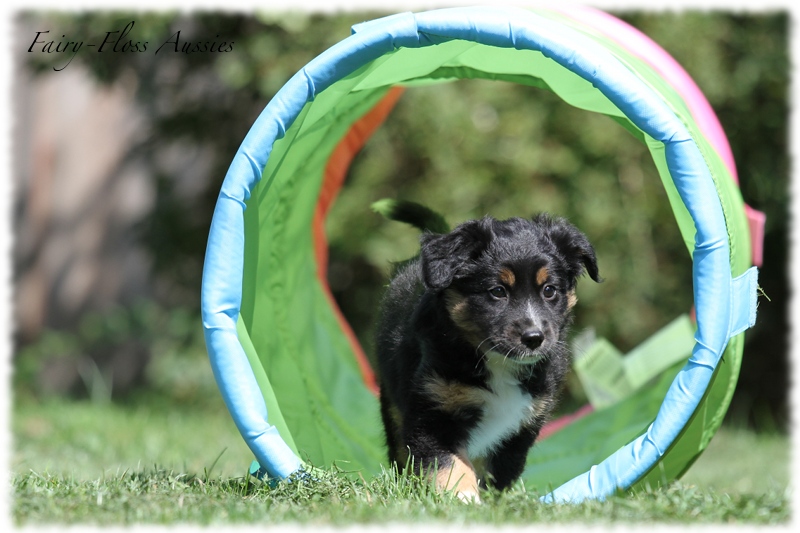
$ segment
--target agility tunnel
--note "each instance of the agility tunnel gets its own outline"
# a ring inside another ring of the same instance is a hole
[[[530,454],[521,482],[553,503],[605,498],[617,491],[647,485],[656,486],[680,476],[702,452],[721,423],[735,387],[743,351],[743,331],[754,324],[763,215],[747,207],[742,200],[727,139],[703,95],[669,55],[636,30],[609,15],[585,8],[533,9],[472,7],[399,14],[356,25],[351,35],[317,57],[290,79],[264,109],[239,147],[221,187],[209,234],[202,285],[202,318],[212,369],[227,407],[255,459],[252,474],[278,480],[307,468],[336,466],[368,476],[380,473],[385,456],[374,376],[353,333],[334,302],[326,282],[327,248],[324,230],[325,216],[346,176],[350,162],[406,89],[472,77],[518,83],[553,92],[573,107],[609,116],[646,145],[656,166],[692,262],[695,323],[681,317],[623,358],[601,343],[591,346],[575,365],[595,405],[550,426]],[[622,378],[613,383],[592,373],[592,368],[618,365]]]

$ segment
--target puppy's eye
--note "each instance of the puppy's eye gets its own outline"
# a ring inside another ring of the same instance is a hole
[[[491,296],[497,299],[502,299],[507,297],[507,293],[506,289],[502,286],[497,286],[490,289],[489,292]]]
[[[542,290],[542,294],[545,299],[547,300],[551,300],[556,296],[557,292],[556,288],[552,285],[546,285]]]

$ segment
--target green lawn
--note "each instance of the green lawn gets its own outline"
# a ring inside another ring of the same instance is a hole
[[[606,502],[561,506],[542,505],[521,489],[486,496],[484,506],[468,506],[407,479],[398,481],[389,475],[361,481],[327,471],[317,483],[293,482],[270,488],[245,476],[251,456],[221,403],[210,400],[203,409],[164,407],[164,403],[146,401],[126,406],[55,400],[42,403],[30,400],[16,403],[13,408],[12,516],[17,526],[44,523],[147,524],[306,523],[349,524],[394,521],[444,521],[450,523],[501,523],[558,522],[625,523],[630,522],[775,524],[789,521],[789,442],[785,436],[756,434],[723,427],[704,454],[679,484],[652,492],[615,497]]]
[[[97,405],[87,402],[52,401],[43,404],[28,402],[16,405],[12,414],[15,443],[12,467],[14,473],[45,472],[84,481],[120,474],[125,471],[138,471],[157,465],[174,471],[202,473],[213,468],[209,475],[228,477],[245,475],[252,456],[219,398],[218,406],[194,410],[185,406],[164,408],[144,402],[128,406],[111,404]]]

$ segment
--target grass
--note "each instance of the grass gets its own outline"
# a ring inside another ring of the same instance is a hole
[[[387,474],[365,482],[355,482],[340,474],[328,473],[315,483],[297,481],[272,488],[264,484],[251,482],[246,478],[210,479],[161,470],[149,469],[141,472],[120,474],[109,478],[86,482],[60,477],[29,473],[15,478],[13,514],[17,524],[46,523],[88,523],[101,525],[155,523],[162,524],[193,523],[205,525],[233,523],[289,523],[346,525],[397,522],[440,522],[470,524],[511,524],[584,522],[593,524],[636,523],[699,524],[730,523],[767,524],[784,523],[788,518],[788,509],[782,493],[774,491],[758,495],[730,495],[678,484],[662,490],[612,498],[605,502],[589,502],[578,505],[543,505],[520,489],[486,495],[483,505],[466,505],[446,494],[437,494],[407,477],[397,481]]]
[[[788,469],[788,438],[775,434],[761,435],[724,427],[683,480],[664,489],[614,496],[605,502],[588,502],[578,505],[543,505],[521,488],[486,495],[483,506],[466,505],[446,494],[438,494],[417,480],[386,474],[365,480],[335,471],[317,472],[318,482],[294,480],[271,487],[245,475],[251,456],[222,405],[212,401],[202,408],[164,407],[163,402],[148,400],[127,404],[26,400],[15,403],[11,420],[15,444],[12,459],[12,518],[16,525],[60,524],[130,525],[135,524],[282,524],[291,523],[340,525],[403,522],[474,524],[584,523],[603,524],[654,522],[670,524],[781,524],[789,522]]]
[[[195,409],[185,405],[164,407],[156,402],[145,401],[126,405],[57,401],[17,403],[12,414],[12,425],[15,444],[12,466],[13,472],[47,472],[81,481],[109,478],[126,471],[140,471],[155,465],[182,472],[201,472],[212,467],[211,474],[225,477],[242,476],[246,471],[252,456],[220,400],[218,406]]]

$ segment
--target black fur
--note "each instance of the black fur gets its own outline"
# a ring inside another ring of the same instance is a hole
[[[565,342],[575,298],[574,291],[578,277],[585,272],[595,281],[600,281],[595,253],[586,236],[567,221],[542,214],[530,220],[516,218],[500,221],[488,217],[463,223],[447,234],[423,233],[420,254],[397,271],[382,301],[376,342],[382,413],[390,459],[403,469],[410,451],[415,471],[446,468],[460,461],[475,473],[475,483],[505,488],[515,481],[522,472],[528,452],[553,407],[570,364]],[[469,494],[469,484],[439,483]],[[518,420],[506,414],[506,402],[509,412],[519,412]],[[493,423],[508,419],[505,426],[494,428]]]
[[[387,198],[374,202],[371,206],[374,211],[392,220],[404,222],[425,231],[436,233],[446,233],[450,231],[449,226],[442,215],[426,207],[414,202]]]

